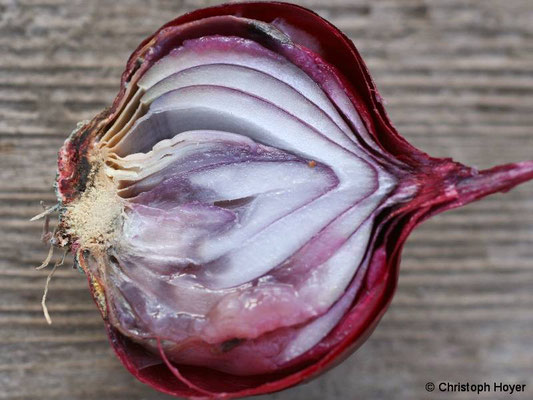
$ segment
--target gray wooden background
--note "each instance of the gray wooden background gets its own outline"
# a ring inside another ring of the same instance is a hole
[[[113,100],[125,60],[141,40],[165,22],[186,11],[219,2],[203,0],[0,0],[0,399],[102,399],[170,399],[135,381],[121,366],[108,346],[100,318],[89,296],[84,277],[67,266],[58,271],[50,287],[49,306],[54,325],[46,325],[39,305],[47,271],[34,271],[48,251],[39,240],[41,224],[27,221],[40,211],[39,200],[54,204],[53,185],[57,149],[78,120],[90,118]],[[511,398],[533,399],[533,183],[529,183],[506,195],[499,195],[428,221],[412,235],[405,249],[398,291],[391,308],[370,340],[342,365],[313,382],[263,399],[499,399],[502,394],[427,393],[424,388],[426,381],[527,383],[526,391]],[[306,0],[301,2],[332,21],[352,38],[367,61],[397,127],[411,142],[434,155],[447,156],[481,167],[533,157],[533,0]]]

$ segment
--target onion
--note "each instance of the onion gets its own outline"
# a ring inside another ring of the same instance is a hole
[[[463,205],[533,178],[533,160],[479,171],[448,159],[435,159],[409,145],[391,126],[371,77],[352,43],[331,24],[302,7],[281,3],[243,3],[202,9],[175,19],[144,41],[129,59],[118,96],[111,107],[74,131],[60,150],[57,184],[59,225],[50,242],[73,252],[78,265],[86,273],[94,299],[102,314],[113,348],[128,370],[139,379],[161,391],[178,396],[200,398],[231,398],[277,391],[314,377],[356,349],[369,335],[389,305],[397,282],[400,251],[409,233],[420,222],[437,213]]]

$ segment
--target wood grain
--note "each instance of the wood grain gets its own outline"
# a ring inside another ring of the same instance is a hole
[[[49,306],[54,325],[46,325],[39,304],[47,271],[34,272],[48,251],[39,241],[41,224],[27,221],[40,211],[39,200],[54,204],[53,186],[56,152],[77,121],[89,118],[112,101],[127,56],[143,38],[171,18],[191,9],[220,2],[200,0],[0,0],[0,271],[0,399],[129,399],[169,399],[134,380],[117,361],[108,346],[99,316],[89,296],[83,275],[65,266],[52,281]],[[428,221],[409,238],[404,254],[399,288],[391,308],[370,340],[346,362],[316,381],[264,399],[474,399],[473,394],[427,393],[423,385],[429,381],[526,383],[526,392],[512,397],[533,399],[533,184],[529,183],[505,195],[499,195]],[[436,156],[450,156],[462,162],[484,168],[500,163],[533,158],[533,3],[529,0],[306,0],[297,3],[310,7],[340,27],[353,39],[366,60],[398,129],[415,145]],[[480,398],[503,398],[493,392]]]

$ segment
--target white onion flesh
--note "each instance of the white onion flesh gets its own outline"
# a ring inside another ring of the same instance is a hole
[[[373,218],[396,183],[361,143],[369,143],[368,135],[355,108],[332,75],[325,72],[320,85],[291,61],[248,39],[218,36],[189,40],[154,65],[144,74],[124,111],[125,115],[102,137],[102,145],[108,147],[113,160],[106,172],[116,182],[126,210],[120,238],[115,245],[108,273],[113,324],[121,331],[138,342],[156,337],[175,344],[166,348],[173,361],[194,365],[206,365],[232,373],[245,374],[269,372],[308,351],[328,334],[343,316],[357,294],[357,272],[365,266],[365,254],[372,234]],[[207,349],[236,339],[240,340],[236,348],[216,354]],[[187,348],[179,344],[193,341]]]

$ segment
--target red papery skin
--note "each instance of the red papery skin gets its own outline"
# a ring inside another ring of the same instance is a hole
[[[435,159],[416,149],[400,136],[387,117],[382,101],[368,70],[353,43],[334,26],[311,11],[296,5],[276,2],[250,2],[252,3],[228,4],[194,11],[170,22],[144,41],[132,55],[122,76],[120,92],[110,108],[72,134],[60,151],[57,185],[58,196],[63,206],[78,198],[85,189],[90,168],[86,155],[96,136],[116,117],[121,104],[127,100],[127,83],[137,79],[152,65],[178,44],[172,28],[208,17],[230,15],[263,21],[269,23],[278,18],[315,39],[321,50],[312,49],[325,61],[337,68],[345,90],[365,124],[371,137],[393,159],[400,160],[403,166],[393,172],[399,179],[398,191],[405,187],[418,187],[417,192],[409,202],[391,206],[376,218],[368,256],[371,260],[367,269],[356,274],[355,279],[362,280],[362,286],[349,311],[338,324],[319,344],[290,363],[288,367],[273,374],[253,376],[236,376],[206,368],[172,364],[161,351],[159,363],[153,363],[154,355],[119,332],[107,322],[104,309],[105,291],[96,277],[90,275],[86,257],[60,228],[55,244],[66,245],[75,253],[77,261],[88,275],[91,291],[103,315],[110,341],[120,360],[131,373],[141,381],[164,393],[186,398],[227,399],[273,392],[293,386],[317,376],[341,361],[360,346],[370,335],[390,303],[397,283],[401,250],[406,239],[415,226],[436,213],[460,206],[495,192],[507,190],[520,183],[533,178],[533,161],[500,166],[482,172],[447,159]],[[298,37],[292,37],[294,43],[298,44]]]

